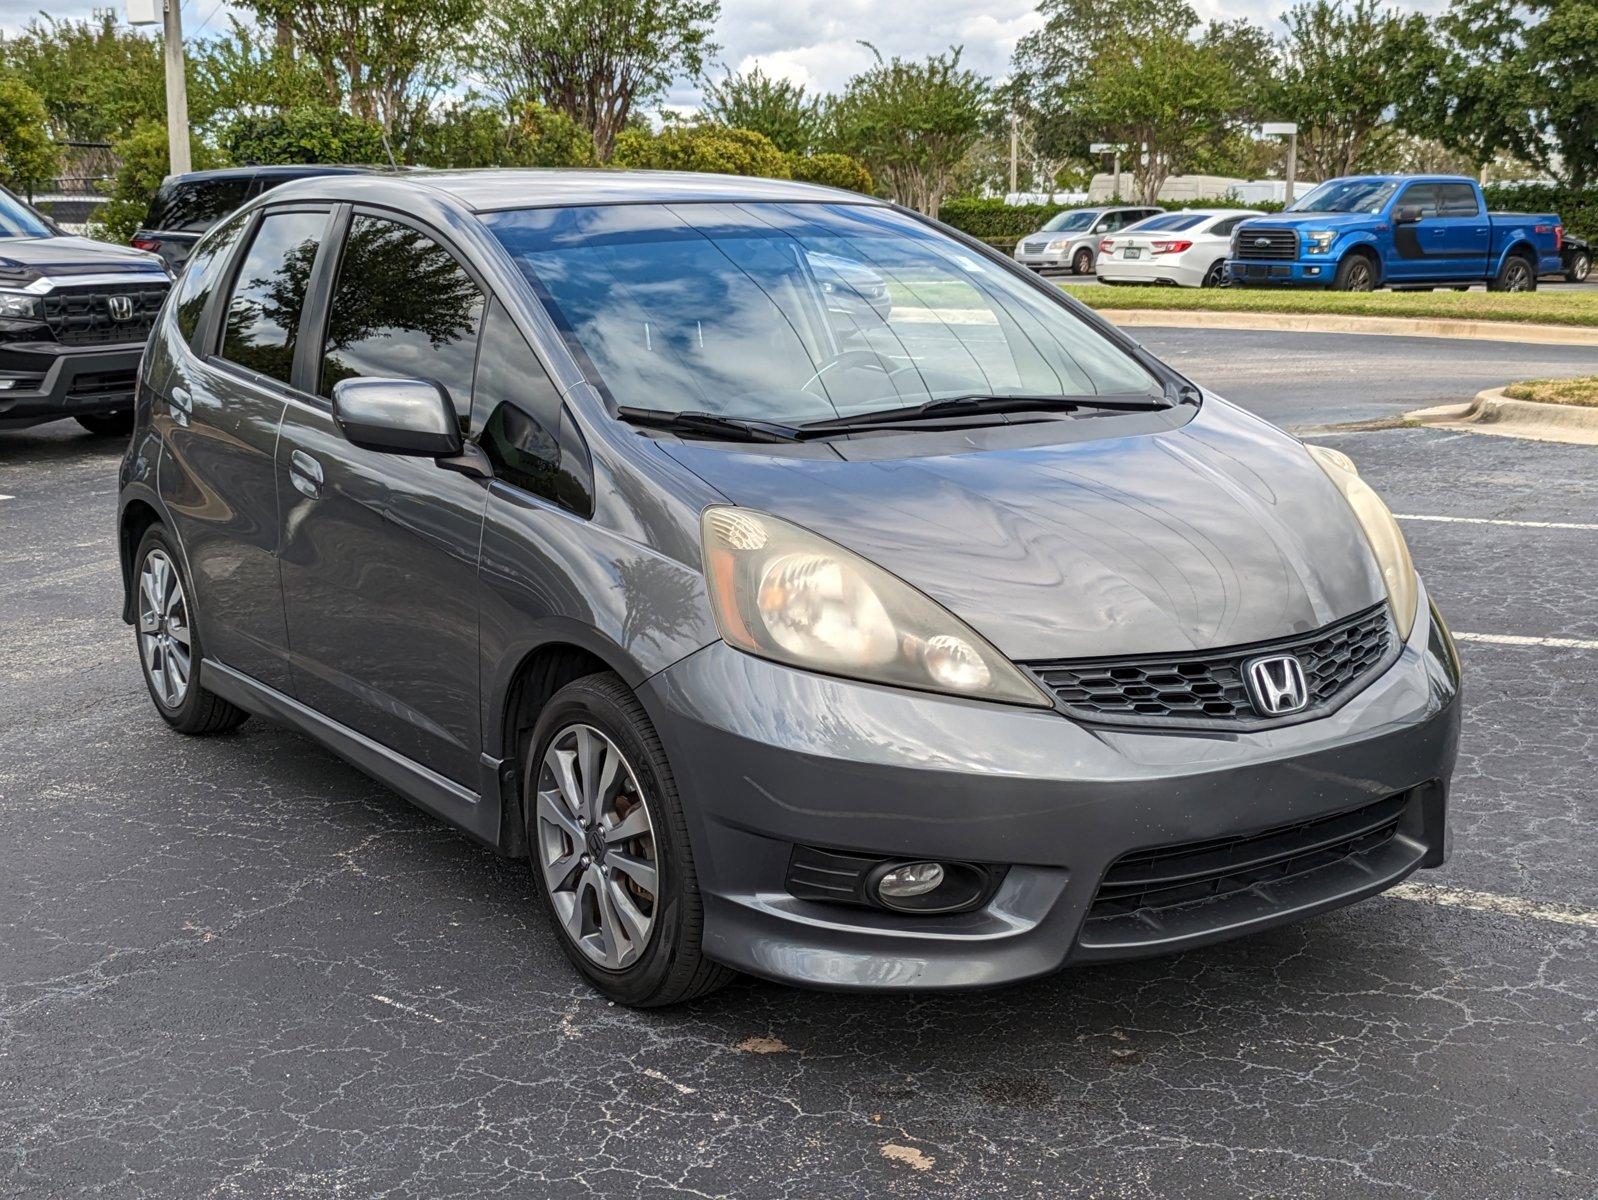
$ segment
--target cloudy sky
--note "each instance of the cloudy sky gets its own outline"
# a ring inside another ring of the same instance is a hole
[[[871,41],[887,56],[919,57],[963,44],[966,64],[988,75],[1005,72],[1015,41],[1040,23],[1032,0],[724,0],[715,38],[722,46],[718,61],[740,71],[758,63],[768,71],[822,90],[834,90],[871,60],[860,40]],[[1190,0],[1204,18],[1247,18],[1271,24],[1292,0]],[[226,27],[224,0],[184,0],[183,11],[186,36]],[[42,7],[38,0],[0,0],[0,29],[13,33]],[[49,10],[62,17],[86,15],[96,6],[91,0],[55,0]],[[691,86],[681,86],[669,98],[676,103],[691,102],[696,94]],[[1398,0],[1400,7],[1436,8],[1441,0]]]

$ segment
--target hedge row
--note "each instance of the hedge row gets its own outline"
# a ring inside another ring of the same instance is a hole
[[[1099,207],[1100,203],[1006,205],[1002,200],[966,198],[948,201],[939,208],[939,219],[973,236],[1001,245],[1009,245],[1035,230],[1056,213],[1069,208]],[[1598,188],[1579,190],[1540,184],[1505,184],[1487,186],[1485,193],[1490,209],[1558,213],[1567,232],[1598,240]],[[1281,211],[1282,204],[1264,202],[1244,205],[1227,197],[1164,202],[1168,208],[1247,207],[1269,212]]]

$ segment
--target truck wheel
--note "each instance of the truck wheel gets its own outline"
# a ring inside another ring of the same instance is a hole
[[[1362,254],[1355,253],[1346,257],[1339,263],[1331,286],[1334,291],[1369,292],[1374,291],[1376,285],[1375,272],[1370,260]]]
[[[1072,261],[1072,272],[1079,276],[1093,274],[1093,255],[1091,250],[1084,248],[1077,251]]]
[[[1535,267],[1525,258],[1517,254],[1511,256],[1504,261],[1497,275],[1488,286],[1490,290],[1500,292],[1528,292],[1536,290],[1537,279]]]
[[[1581,283],[1587,280],[1591,271],[1591,258],[1588,252],[1578,252],[1571,259],[1565,272],[1565,279],[1572,283]]]

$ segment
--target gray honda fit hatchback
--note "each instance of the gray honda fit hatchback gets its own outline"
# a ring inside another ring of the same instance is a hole
[[[857,195],[791,182],[691,175],[533,171],[309,179],[272,190],[206,235],[160,316],[142,368],[134,435],[121,469],[119,522],[126,610],[155,709],[178,732],[220,734],[255,713],[290,725],[505,855],[524,857],[559,944],[588,981],[623,1003],[654,1006],[703,994],[737,971],[828,988],[919,989],[996,985],[1080,963],[1191,948],[1353,902],[1445,860],[1448,781],[1457,751],[1459,662],[1390,514],[1345,456],[1301,442],[1191,384],[1108,324],[1000,255],[920,217]]]

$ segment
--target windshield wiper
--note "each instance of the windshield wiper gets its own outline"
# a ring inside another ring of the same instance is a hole
[[[1093,395],[1067,396],[1032,395],[993,395],[976,393],[933,400],[905,407],[876,410],[835,418],[803,423],[797,430],[800,436],[895,425],[973,415],[1055,411],[1068,412],[1086,408],[1113,411],[1159,411],[1170,406],[1168,401]]]
[[[644,427],[726,440],[768,443],[799,441],[800,437],[795,428],[771,422],[734,418],[701,411],[675,411],[627,406],[619,406],[616,411],[619,418],[632,424]]]

